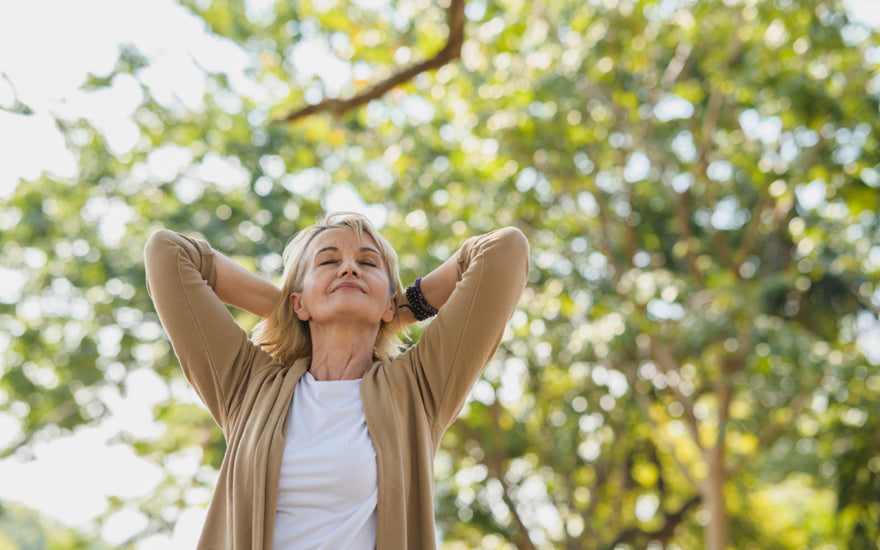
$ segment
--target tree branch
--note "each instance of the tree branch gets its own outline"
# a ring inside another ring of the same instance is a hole
[[[7,82],[12,93],[13,97],[13,101],[11,105],[7,106],[0,106],[0,111],[4,111],[16,114],[29,116],[34,114],[33,109],[21,102],[14,84],[5,72],[0,72],[0,77]]]
[[[791,421],[787,420],[774,423],[766,427],[758,436],[758,442],[755,447],[756,451],[750,454],[742,456],[736,463],[731,466],[727,473],[727,478],[730,479],[737,475],[753,462],[763,456],[760,451],[765,450],[774,442],[791,429]],[[812,393],[808,392],[797,396],[790,402],[789,407],[791,410],[790,418],[796,418],[798,414],[802,411],[812,397]]]
[[[502,486],[502,499],[507,506],[517,528],[513,534],[514,542],[518,548],[525,550],[536,550],[530,538],[527,527],[516,507],[516,503],[510,490],[516,485],[506,481],[503,463],[506,449],[501,445],[492,453],[487,453],[484,459],[484,463],[492,476],[496,478]],[[504,434],[500,421],[501,406],[497,399],[488,408],[497,434]]]
[[[482,461],[489,471],[490,476],[498,480],[502,487],[502,500],[508,508],[515,528],[511,534],[512,541],[520,548],[524,550],[536,550],[528,534],[528,528],[523,520],[516,507],[515,496],[510,493],[516,488],[515,484],[507,482],[505,478],[504,460],[510,456],[505,445],[504,431],[500,425],[501,405],[496,399],[488,408],[494,429],[491,435],[502,434],[500,438],[493,442],[494,452],[486,452]],[[458,422],[457,426],[467,437],[474,441],[486,443],[486,435],[464,422]]]
[[[689,272],[694,280],[695,284],[700,291],[705,287],[705,283],[702,273],[697,264],[695,249],[692,245],[694,237],[690,227],[690,221],[691,217],[689,208],[687,202],[688,192],[677,193],[675,190],[670,190],[674,203],[675,217],[678,227],[678,231],[681,241],[685,243],[686,247],[686,253],[685,257]]]
[[[461,56],[461,50],[464,38],[464,25],[465,19],[464,10],[465,0],[451,0],[447,9],[448,37],[446,45],[432,58],[404,69],[381,81],[365,91],[348,99],[327,98],[316,104],[304,107],[279,119],[281,121],[292,123],[307,116],[321,112],[332,112],[337,118],[345,113],[382,96],[393,88],[411,80],[420,73],[436,69]]]
[[[728,421],[729,421],[731,404],[733,399],[733,390],[730,379],[734,374],[742,371],[745,366],[748,351],[752,349],[754,338],[753,333],[747,333],[743,338],[738,352],[725,356],[722,360],[722,371],[715,384],[715,390],[718,397],[718,432],[713,446],[714,450],[722,451],[724,447]]]
[[[693,404],[690,399],[686,396],[673,384],[667,384],[667,388],[682,405],[685,424],[688,428],[695,443],[701,451],[705,450],[700,437],[699,428],[699,422],[695,415]],[[678,370],[678,366],[676,361],[672,354],[653,337],[650,340],[649,350],[650,356],[665,374]]]
[[[607,260],[611,265],[613,269],[612,278],[616,291],[620,282],[621,277],[624,272],[623,268],[617,260],[611,234],[611,228],[613,223],[609,218],[607,201],[603,191],[601,189],[595,188],[594,198],[598,206],[598,217],[600,224],[600,231],[595,246],[599,250],[605,255]],[[632,259],[630,256],[630,263]]]
[[[622,368],[621,370],[627,377],[631,387],[633,388],[633,396],[648,422],[652,423],[655,428],[654,433],[657,438],[657,443],[666,447],[665,451],[671,458],[681,473],[694,487],[698,487],[698,483],[691,473],[688,467],[680,458],[676,452],[676,446],[659,424],[651,415],[651,404],[646,395],[641,392],[636,390],[638,380],[635,367],[630,368]]]
[[[645,531],[634,527],[621,532],[612,542],[604,547],[610,550],[616,549],[620,545],[627,542],[636,542],[636,539],[641,538],[648,540],[660,540],[665,548],[667,540],[673,535],[675,530],[680,524],[689,510],[700,503],[702,499],[700,495],[695,495],[685,503],[676,511],[666,515],[663,525],[657,531]]]
[[[669,92],[677,82],[688,62],[692,51],[692,46],[682,43],[677,46],[673,57],[668,64],[661,77],[660,82],[661,86],[652,93],[653,98],[652,107],[656,105],[659,100],[660,93],[664,91]]]
[[[761,234],[761,226],[763,222],[761,218],[762,213],[773,206],[774,202],[773,198],[768,194],[763,194],[756,202],[746,226],[742,240],[735,258],[734,262],[737,267],[735,273],[738,278],[741,278],[739,269],[752,253],[756,247]]]

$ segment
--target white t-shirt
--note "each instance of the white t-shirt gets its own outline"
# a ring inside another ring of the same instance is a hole
[[[317,381],[308,371],[297,384],[289,411],[286,444],[283,456],[274,531],[273,550],[374,550],[376,545],[377,470],[375,450],[368,432],[360,394],[360,380]]]

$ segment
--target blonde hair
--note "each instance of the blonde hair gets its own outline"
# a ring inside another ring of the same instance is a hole
[[[307,258],[308,247],[315,237],[327,229],[346,228],[353,230],[360,239],[366,234],[376,243],[386,268],[392,299],[402,295],[403,289],[399,276],[397,253],[378,232],[368,218],[360,214],[349,212],[339,212],[327,215],[316,224],[299,232],[286,247],[283,254],[283,269],[280,298],[266,318],[259,322],[254,331],[253,341],[275,358],[284,364],[291,365],[297,360],[312,355],[312,349],[309,325],[298,318],[290,302],[290,294],[302,291]],[[390,359],[400,353],[401,342],[396,333],[402,328],[399,311],[396,307],[391,323],[382,322],[373,348],[373,358],[382,361]]]

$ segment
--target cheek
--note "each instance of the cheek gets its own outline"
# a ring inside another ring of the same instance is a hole
[[[383,273],[374,276],[372,282],[372,287],[377,289],[387,297],[390,297],[391,293],[387,276]]]
[[[303,293],[314,289],[320,286],[322,279],[320,271],[310,270],[303,277],[302,283]]]

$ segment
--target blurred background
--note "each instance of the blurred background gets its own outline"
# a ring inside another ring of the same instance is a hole
[[[263,0],[0,0],[0,550],[125,548],[140,550],[193,548],[223,455],[223,437],[184,380],[144,288],[142,245],[160,226],[205,237],[217,248],[268,279],[278,277],[284,243],[327,210],[357,210],[369,215],[399,252],[405,283],[437,266],[468,236],[506,224],[522,228],[532,244],[530,282],[498,351],[436,459],[438,539],[445,549],[880,549],[880,115],[880,9],[875,1],[791,0],[305,0],[294,2]],[[355,97],[456,42],[460,49],[432,70],[403,77],[378,98],[359,106],[283,120],[326,99]],[[236,311],[238,322],[251,328],[257,319]]]

